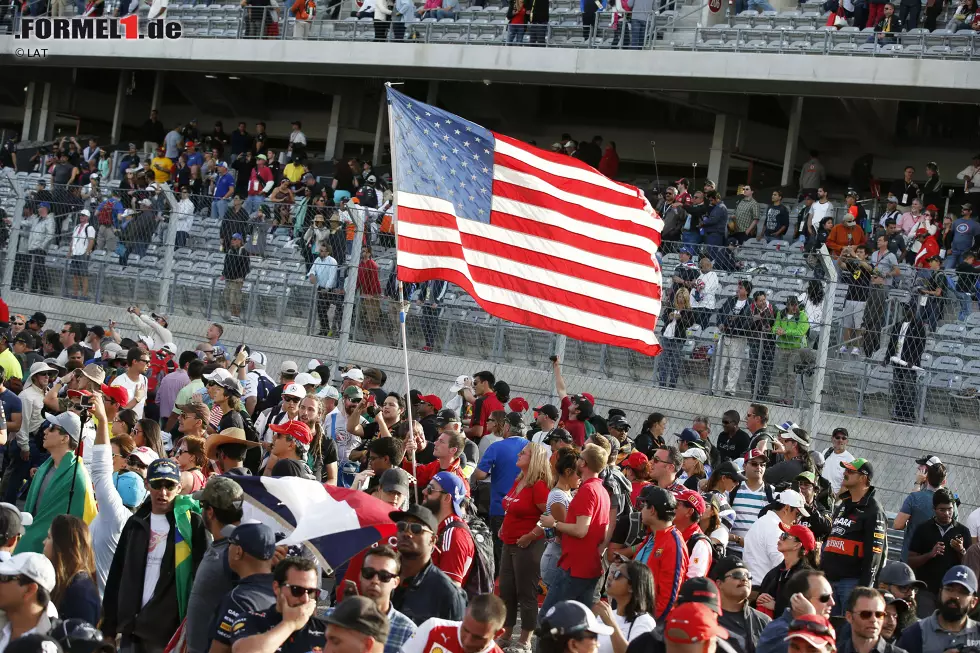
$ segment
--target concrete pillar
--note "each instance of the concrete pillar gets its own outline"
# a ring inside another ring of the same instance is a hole
[[[426,100],[426,103],[432,106],[437,106],[439,84],[439,80],[431,80],[428,85]]]
[[[724,196],[727,189],[727,181],[731,151],[734,145],[738,126],[738,119],[734,116],[720,113],[716,116],[711,148],[710,148],[707,177],[715,182],[719,194]]]
[[[781,179],[781,186],[788,187],[793,176],[794,166],[799,140],[799,133],[801,122],[803,107],[803,100],[802,96],[797,96],[792,99],[792,104],[784,153],[783,165]]]
[[[126,91],[127,80],[130,73],[122,69],[119,74],[119,78],[113,116],[111,136],[111,143],[119,143],[121,136],[122,123],[125,109]]]
[[[36,88],[36,82],[30,81],[27,86],[23,125],[20,138],[21,141],[27,141],[31,140],[31,132],[34,115],[35,94]]]
[[[380,96],[373,153],[372,158],[372,162],[375,166],[380,164],[383,151],[383,145],[387,123],[386,115],[387,103],[387,98],[386,93],[382,92]]]
[[[51,95],[51,84],[46,82],[43,87],[36,134],[34,139],[43,141],[50,139],[51,127],[49,123]]]
[[[338,149],[338,139],[340,128],[340,121],[342,101],[342,97],[339,93],[332,96],[332,104],[326,139],[325,155],[325,159],[329,160],[336,156],[342,156],[342,147]]]
[[[156,109],[160,111],[160,106],[163,100],[162,96],[164,88],[166,72],[164,71],[158,71],[156,75],[154,85],[151,103],[151,109]]]

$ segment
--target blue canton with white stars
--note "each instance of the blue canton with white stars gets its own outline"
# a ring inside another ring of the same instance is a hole
[[[439,198],[452,203],[457,217],[490,223],[494,152],[494,138],[490,131],[455,115],[415,100],[389,87],[387,91],[393,126],[392,139],[397,177],[394,181],[399,191]]]

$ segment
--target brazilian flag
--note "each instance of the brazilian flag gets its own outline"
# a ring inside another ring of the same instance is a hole
[[[189,495],[179,495],[174,502],[174,514],[176,530],[175,539],[175,575],[179,614],[182,620],[186,615],[188,602],[193,582],[192,538],[191,513],[201,514],[200,504]]]

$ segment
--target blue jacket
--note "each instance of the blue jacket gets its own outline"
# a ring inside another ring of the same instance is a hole
[[[755,653],[787,653],[788,649],[788,644],[784,641],[789,631],[789,627],[792,620],[791,608],[787,608],[780,617],[770,622],[762,632],[756,645]]]
[[[712,207],[704,218],[702,223],[705,231],[705,235],[714,234],[725,236],[727,232],[728,215],[728,211],[724,203],[720,202]]]

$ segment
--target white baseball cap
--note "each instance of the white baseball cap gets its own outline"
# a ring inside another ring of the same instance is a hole
[[[223,380],[233,378],[231,374],[228,370],[224,368],[219,367],[209,374],[203,375],[203,378],[209,381],[220,382]]]
[[[317,392],[317,397],[324,399],[330,399],[339,400],[340,396],[338,389],[330,385],[326,385]]]
[[[351,368],[342,375],[343,378],[349,379],[360,383],[364,381],[364,375],[361,369],[357,368]]]
[[[307,364],[307,371],[312,371],[322,364],[320,360],[314,359],[310,359]]]
[[[147,466],[151,463],[159,458],[158,454],[152,449],[145,446],[135,448],[130,455],[135,457],[143,464]]]
[[[147,349],[152,350],[154,346],[154,342],[153,338],[145,334],[141,334],[138,339],[146,345]]]
[[[176,344],[172,342],[168,342],[161,345],[161,350],[167,351],[169,353],[175,355],[179,352]]]
[[[807,517],[810,515],[805,508],[806,504],[804,499],[800,493],[793,490],[785,490],[775,495],[775,501],[784,505],[799,509],[802,516]]]
[[[707,455],[705,451],[701,448],[692,446],[685,451],[681,453],[681,458],[694,458],[698,460],[702,463],[707,463]]]
[[[251,352],[249,358],[253,364],[255,368],[265,368],[267,363],[267,359],[264,353],[258,352]]]
[[[283,396],[287,396],[297,397],[301,399],[306,396],[306,391],[304,387],[297,383],[293,382],[285,386],[282,393]]]
[[[294,383],[301,386],[312,385],[319,385],[318,381],[309,373],[304,372],[298,374],[295,379]]]
[[[26,552],[13,555],[7,560],[0,563],[0,576],[25,576],[43,588],[49,593],[55,588],[56,582],[55,572],[52,563],[42,553]]]
[[[473,384],[472,377],[465,375],[461,375],[456,378],[454,384],[450,387],[450,392],[454,394],[465,388],[472,388]]]

